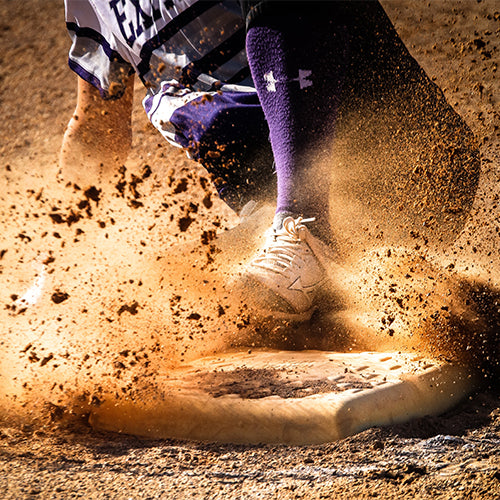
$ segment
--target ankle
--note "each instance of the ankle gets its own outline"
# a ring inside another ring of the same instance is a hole
[[[273,230],[276,231],[282,230],[284,218],[291,217],[295,219],[301,216],[305,219],[308,218],[307,228],[312,235],[320,240],[327,245],[332,247],[335,246],[335,241],[332,228],[327,217],[321,215],[299,214],[288,211],[281,211],[276,213],[273,219]]]

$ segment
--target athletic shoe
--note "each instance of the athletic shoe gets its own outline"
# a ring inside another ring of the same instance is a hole
[[[243,275],[246,289],[250,288],[252,302],[256,302],[259,309],[269,312],[271,316],[300,321],[306,320],[310,318],[315,308],[315,304],[327,280],[326,261],[329,251],[326,245],[312,235],[305,224],[315,219],[309,219],[286,217],[280,230],[270,230],[263,251],[249,265]]]

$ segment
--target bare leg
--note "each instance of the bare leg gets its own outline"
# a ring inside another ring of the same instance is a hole
[[[111,178],[117,167],[123,164],[130,150],[132,137],[131,124],[131,115],[133,99],[133,75],[129,80],[124,94],[118,99],[106,100],[102,99],[97,89],[82,79],[78,78],[78,93],[76,109],[69,123],[64,136],[60,156],[60,168],[64,180],[75,183],[82,187],[101,182]]]

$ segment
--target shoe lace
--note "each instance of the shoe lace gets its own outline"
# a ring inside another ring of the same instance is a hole
[[[288,217],[283,220],[283,226],[281,230],[277,231],[273,231],[263,251],[253,262],[254,266],[284,275],[295,267],[300,267],[305,255],[312,252],[307,244],[307,229],[305,224],[309,222],[313,222],[315,218],[309,218],[305,219],[301,217],[295,219]]]

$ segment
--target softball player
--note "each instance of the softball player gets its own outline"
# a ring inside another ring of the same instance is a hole
[[[69,65],[79,76],[77,109],[68,126],[63,143],[61,162],[66,171],[75,163],[74,159],[83,149],[95,150],[97,163],[121,163],[125,158],[131,141],[130,118],[134,73],[149,90],[143,104],[150,121],[168,141],[186,149],[191,157],[201,162],[211,174],[220,196],[238,211],[250,198],[258,197],[273,180],[272,156],[268,140],[269,132],[247,63],[245,48],[246,29],[240,6],[236,2],[210,1],[66,0],[66,22],[73,41],[69,56]],[[314,239],[305,226],[300,207],[284,204],[283,190],[278,189],[279,197],[278,212],[268,245],[250,266],[246,277],[256,286],[263,286],[275,296],[274,305],[293,317],[308,317],[312,309],[315,289],[324,281],[324,269],[317,259],[310,243]],[[290,164],[285,171],[279,159],[278,187],[282,178],[289,185]],[[277,80],[272,84],[278,90],[282,82]],[[274,75],[281,79],[281,74],[275,70]],[[252,57],[258,51],[252,48]]]
[[[220,196],[237,211],[251,198],[262,197],[273,182],[273,159],[276,179],[276,215],[265,246],[247,268],[243,281],[265,299],[272,314],[300,320],[309,318],[326,281],[328,262],[332,257],[332,230],[328,224],[329,174],[318,180],[310,176],[333,140],[341,108],[351,105],[363,110],[363,101],[378,102],[407,88],[413,91],[412,82],[428,80],[409,54],[377,1],[317,1],[136,0],[65,0],[67,25],[73,41],[68,62],[80,78],[76,113],[70,121],[63,143],[61,162],[68,172],[75,156],[88,148],[89,141],[97,151],[97,162],[122,162],[130,144],[130,117],[134,73],[149,90],[143,104],[150,121],[168,141],[185,149],[191,157],[201,162],[211,174]]]

